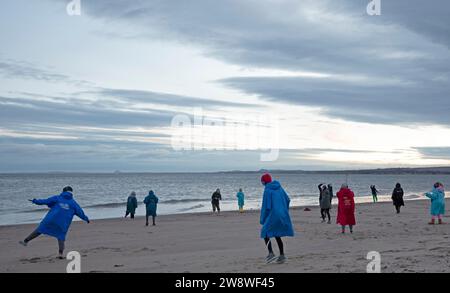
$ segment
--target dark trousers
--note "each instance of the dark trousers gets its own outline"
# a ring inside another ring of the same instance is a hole
[[[327,215],[329,221],[331,221],[330,210],[331,209],[321,209],[321,216],[324,221]]]
[[[149,223],[149,219],[150,215],[146,215],[146,225],[150,224]],[[152,215],[153,225],[157,225],[155,223],[155,218],[157,217],[153,216]]]
[[[129,216],[127,215],[132,215],[130,216],[132,220],[133,218],[134,220],[135,214],[133,213],[131,213],[127,211],[125,217]]]
[[[281,238],[279,237],[275,237],[277,243],[279,248],[280,254],[280,255],[284,255],[284,246]],[[271,238],[265,238],[264,240],[269,252],[269,253],[273,253],[273,250],[272,245],[270,239]]]
[[[23,241],[26,243],[27,243],[40,236],[42,234],[35,230]],[[59,253],[62,254],[63,254],[65,247],[65,241],[61,240],[58,240]]]

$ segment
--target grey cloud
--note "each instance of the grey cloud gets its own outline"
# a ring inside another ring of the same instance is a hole
[[[238,0],[216,1],[136,1],[132,2],[99,0],[85,3],[88,15],[109,21],[114,20],[134,25],[140,34],[150,39],[159,38],[184,43],[188,42],[202,47],[206,55],[238,65],[265,68],[285,69],[295,71],[316,71],[332,75],[330,79],[272,78],[259,79],[245,78],[233,78],[223,81],[228,85],[249,94],[256,94],[271,101],[319,107],[328,115],[348,120],[375,123],[401,123],[412,124],[431,123],[450,124],[445,111],[449,109],[450,53],[449,49],[450,7],[448,1],[440,0],[432,3],[416,0],[382,1],[382,17],[369,17],[365,12],[368,1],[313,1],[309,0],[263,1],[242,1]]]
[[[448,147],[419,147],[413,148],[420,152],[424,159],[442,159],[449,160],[450,158],[450,146]]]

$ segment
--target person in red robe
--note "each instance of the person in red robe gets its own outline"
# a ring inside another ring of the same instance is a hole
[[[345,227],[348,225],[350,229],[350,233],[353,233],[353,226],[356,225],[355,213],[355,209],[354,194],[352,190],[348,188],[348,184],[343,184],[339,192],[337,193],[338,203],[337,224],[340,224],[342,227],[342,233],[345,234]]]

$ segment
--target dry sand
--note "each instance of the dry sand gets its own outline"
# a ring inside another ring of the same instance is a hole
[[[365,257],[369,251],[378,251],[381,255],[382,272],[450,272],[450,224],[433,226],[427,225],[429,218],[429,200],[407,201],[400,215],[396,215],[392,203],[362,204],[357,205],[357,225],[353,234],[340,235],[340,227],[335,224],[336,206],[332,209],[333,224],[320,223],[318,207],[312,207],[308,213],[301,208],[292,208],[291,213],[296,233],[295,238],[285,238],[285,248],[288,259],[285,264],[265,264],[264,259],[267,254],[264,243],[259,237],[259,211],[250,211],[245,213],[227,212],[219,216],[204,214],[171,215],[158,217],[156,227],[145,227],[143,218],[127,219],[96,220],[89,224],[78,222],[73,224],[66,245],[66,252],[73,250],[79,251],[82,256],[82,272],[232,272],[265,272],[269,273],[298,272],[365,272],[368,261]],[[0,272],[65,272],[68,260],[56,260],[57,243],[55,239],[47,237],[38,238],[24,248],[17,243],[30,233],[37,225],[0,226]],[[447,216],[444,221],[450,222]]]

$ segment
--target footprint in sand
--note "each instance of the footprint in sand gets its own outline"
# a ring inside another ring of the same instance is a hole
[[[25,259],[21,259],[22,264],[26,264],[28,263],[33,264],[45,262],[50,263],[54,263],[56,259],[57,258],[49,257],[42,258],[38,257],[33,257],[35,258]]]

